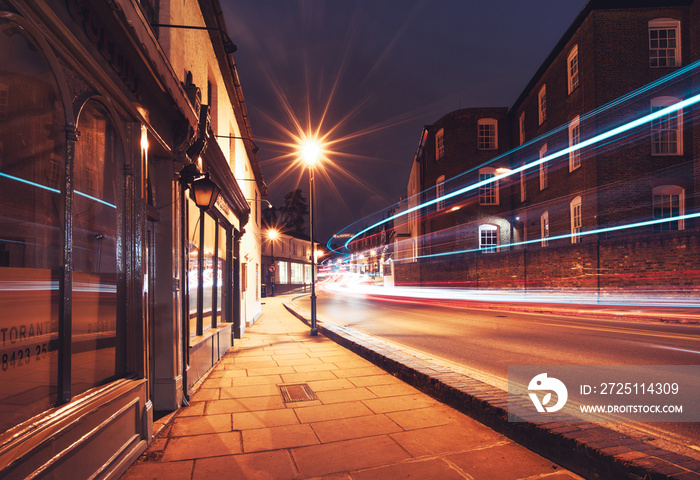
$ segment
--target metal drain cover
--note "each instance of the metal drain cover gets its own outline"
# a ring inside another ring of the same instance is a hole
[[[309,401],[316,400],[315,394],[310,388],[308,384],[295,384],[291,385],[280,385],[278,386],[283,396],[285,403]]]

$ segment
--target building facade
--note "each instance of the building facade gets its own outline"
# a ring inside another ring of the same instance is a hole
[[[265,296],[272,296],[300,292],[306,292],[310,287],[312,274],[310,238],[286,233],[278,233],[274,235],[267,234],[262,241],[262,270],[265,274],[262,278]],[[314,243],[318,265],[320,248],[318,243]]]
[[[674,111],[673,106],[697,95],[699,78],[698,19],[699,2],[689,1],[589,1],[510,109],[463,109],[448,114],[424,129],[409,183],[409,199],[426,206],[407,220],[416,226],[412,240],[418,254],[403,262],[396,280],[404,284],[443,284],[484,288],[513,288],[588,287],[593,289],[656,286],[669,282],[693,289],[700,285],[698,275],[686,267],[697,262],[697,221],[691,213],[698,211],[698,133],[695,102]]]
[[[260,269],[259,199],[266,189],[253,148],[252,135],[228,37],[217,0],[158,1],[2,0],[0,4],[0,221],[0,337],[2,342],[0,380],[0,478],[117,478],[152,439],[153,411],[173,411],[185,402],[192,387],[260,314],[260,295],[254,272]],[[194,192],[213,183],[220,192],[209,205],[196,206]]]

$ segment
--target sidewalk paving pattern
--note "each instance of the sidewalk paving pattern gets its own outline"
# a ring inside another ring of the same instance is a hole
[[[529,479],[568,480],[581,478],[461,413],[439,402],[322,335],[310,337],[308,327],[288,313],[282,305],[284,297],[265,298],[263,314],[201,383],[188,406],[179,410],[142,456],[121,478],[125,480],[152,479],[308,479],[319,478],[339,480],[441,479]],[[286,399],[283,393],[284,386],[289,391]]]

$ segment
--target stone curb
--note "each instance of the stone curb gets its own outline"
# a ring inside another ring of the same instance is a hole
[[[508,403],[507,392],[433,362],[404,351],[392,343],[358,331],[350,327],[326,323],[317,318],[317,326],[320,333],[377,365],[409,384],[505,435],[529,449],[586,478],[594,479],[675,480],[700,480],[700,461],[684,455],[665,450],[594,423],[569,423],[565,422],[542,424],[508,421],[507,409]],[[304,323],[309,324],[308,312],[284,302],[285,308]]]

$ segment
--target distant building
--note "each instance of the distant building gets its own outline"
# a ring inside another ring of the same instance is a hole
[[[309,237],[302,235],[279,233],[273,239],[268,233],[262,242],[262,264],[264,275],[262,276],[264,296],[271,296],[297,292],[306,292],[310,288],[312,275],[311,254],[311,247]],[[318,243],[314,243],[317,257],[317,265],[321,260],[321,249]]]
[[[698,220],[682,216],[698,210],[700,168],[697,105],[664,116],[612,139],[578,149],[576,145],[698,93],[700,68],[692,64],[700,59],[700,1],[666,0],[638,2],[590,0],[510,108],[468,108],[449,113],[423,130],[408,186],[409,202],[429,204],[408,218],[412,239],[404,243],[417,251],[401,263],[396,283],[411,284],[435,283],[476,288],[586,287],[591,289],[638,287],[671,281],[691,288],[700,284],[700,275],[684,272],[700,258],[697,236]],[[644,222],[649,224],[625,231],[626,225]],[[475,186],[453,197],[449,194],[469,186]]]

